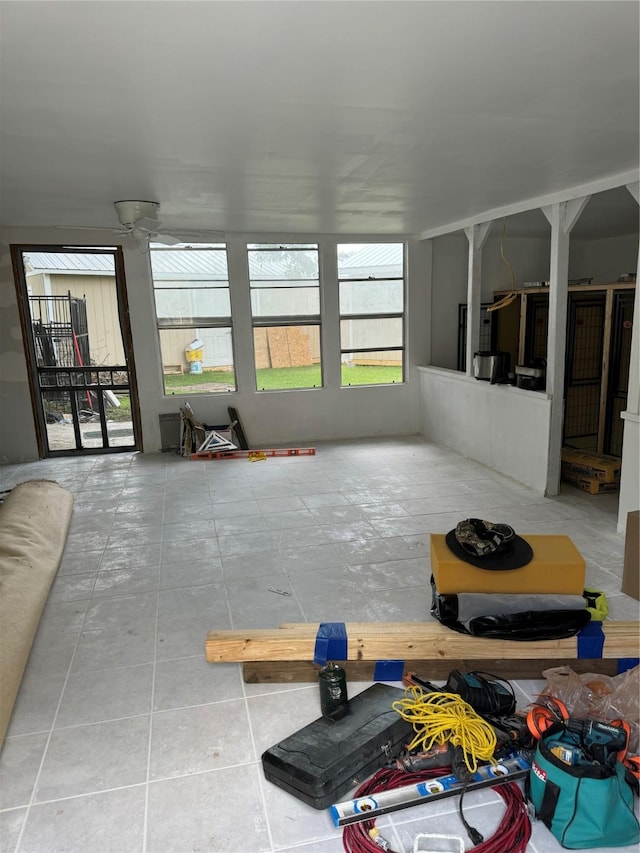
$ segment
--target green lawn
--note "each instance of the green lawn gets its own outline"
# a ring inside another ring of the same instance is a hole
[[[266,368],[257,370],[257,390],[270,390],[299,389],[320,387],[322,382],[320,365],[285,368]],[[202,374],[165,374],[164,379],[166,393],[206,393],[217,389],[210,387],[217,385],[227,389],[235,384],[235,377],[232,372],[226,371],[204,370]],[[398,383],[402,382],[402,368],[398,366],[342,366],[342,384],[355,386]]]

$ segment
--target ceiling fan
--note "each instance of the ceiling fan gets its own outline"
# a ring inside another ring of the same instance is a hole
[[[136,200],[122,200],[114,202],[118,219],[123,228],[114,232],[132,236],[140,246],[147,246],[151,242],[169,245],[176,245],[189,240],[201,239],[210,240],[224,236],[223,232],[217,231],[197,231],[185,229],[171,229],[171,233],[163,229],[163,224],[158,218],[160,207],[159,202]]]
[[[211,230],[177,229],[163,230],[163,224],[158,217],[161,205],[157,202],[144,200],[122,200],[113,202],[121,228],[112,229],[114,233],[132,237],[141,251],[147,252],[150,243],[158,243],[170,246],[190,242],[212,242],[224,237],[224,232]],[[78,226],[83,230],[105,230],[91,226]]]

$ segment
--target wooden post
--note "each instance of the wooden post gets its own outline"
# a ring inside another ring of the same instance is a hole
[[[479,347],[481,298],[481,284],[482,250],[492,223],[486,222],[465,229],[465,233],[469,242],[468,269],[467,298],[466,349],[466,376],[473,376],[473,356]]]
[[[551,244],[546,383],[546,391],[551,397],[551,409],[546,487],[545,494],[550,496],[559,494],[560,486],[562,438],[563,434],[567,312],[568,292],[568,274],[570,233],[590,197],[586,196],[569,202],[560,202],[541,209],[551,224]]]

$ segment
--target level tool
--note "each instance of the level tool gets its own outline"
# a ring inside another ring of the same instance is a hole
[[[278,448],[274,449],[246,450],[232,449],[216,451],[199,451],[191,454],[191,460],[204,459],[224,459],[247,458],[254,454],[261,454],[265,457],[309,456],[317,454],[315,448]]]
[[[329,810],[335,826],[339,827],[426,802],[432,801],[461,793],[466,784],[451,773],[443,776],[426,779],[421,782],[385,791],[332,805]],[[482,765],[472,776],[466,787],[466,791],[497,785],[523,778],[529,774],[531,763],[527,753],[519,751],[493,765]]]

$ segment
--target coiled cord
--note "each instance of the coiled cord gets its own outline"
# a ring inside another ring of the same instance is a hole
[[[518,785],[514,782],[507,782],[493,788],[506,804],[506,810],[493,836],[472,848],[473,853],[526,853],[528,841],[531,835],[531,824],[527,810],[526,802]],[[355,791],[353,798],[357,798],[404,786],[418,783],[450,772],[451,768],[441,767],[415,773],[409,773],[393,768],[382,768]],[[377,844],[373,839],[376,833],[375,819],[369,819],[345,826],[343,833],[343,846],[346,853],[380,853],[380,849],[386,849],[388,853],[393,853],[389,844],[385,847],[379,836]]]
[[[479,761],[492,761],[497,743],[494,728],[479,716],[470,705],[457,694],[440,692],[436,693],[427,693],[417,686],[408,686],[405,691],[405,698],[393,702],[392,706],[401,717],[413,725],[416,735],[407,747],[409,751],[417,749],[428,752],[435,743],[442,744],[449,742],[462,751],[468,772],[473,775],[477,770]]]

